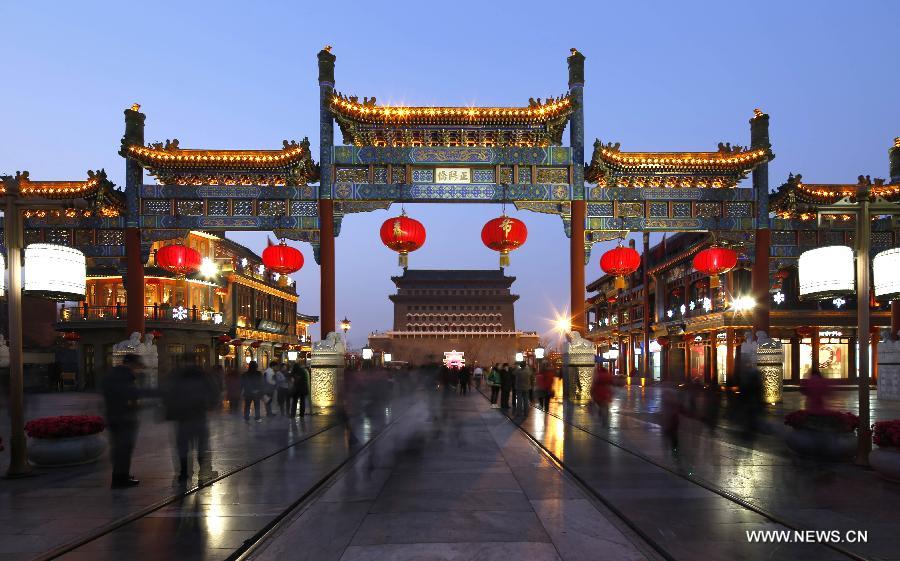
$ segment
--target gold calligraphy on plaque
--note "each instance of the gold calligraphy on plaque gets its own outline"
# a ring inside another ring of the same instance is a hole
[[[467,183],[471,183],[471,170],[468,168],[439,168],[441,167],[435,169],[435,183],[441,183],[458,184]]]

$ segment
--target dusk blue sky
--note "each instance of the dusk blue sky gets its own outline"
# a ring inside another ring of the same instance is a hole
[[[147,116],[147,142],[177,137],[185,148],[279,148],[282,140],[309,137],[318,161],[318,95],[315,54],[327,43],[335,49],[337,89],[348,94],[377,97],[380,103],[423,105],[526,105],[528,98],[564,94],[567,85],[566,55],[575,46],[586,55],[585,111],[588,152],[595,137],[621,143],[623,150],[710,150],[721,140],[747,145],[752,108],[759,107],[771,115],[771,138],[776,158],[770,168],[770,186],[774,190],[793,170],[813,182],[854,182],[857,175],[887,176],[887,150],[900,131],[900,77],[896,52],[900,2],[583,2],[458,2],[437,2],[3,2],[0,11],[4,27],[0,51],[3,85],[0,89],[0,173],[29,169],[32,179],[81,179],[88,168],[105,168],[116,185],[124,185],[124,162],[117,154],[124,126],[122,110],[137,101]],[[399,273],[395,255],[378,242],[378,227],[395,209],[347,217],[337,242],[337,316],[352,319],[351,343],[359,347],[369,331],[391,328],[390,275]],[[520,211],[530,230],[527,244],[513,254],[509,273],[517,277],[517,327],[545,332],[551,317],[568,303],[568,244],[559,218]],[[410,256],[411,268],[495,268],[498,256],[481,245],[481,224],[500,213],[499,205],[408,205],[407,211],[427,226],[427,246]],[[318,314],[319,273],[309,245],[300,244],[308,263],[297,275],[303,313]],[[228,235],[259,252],[265,245],[266,232]],[[588,281],[600,275],[598,260],[605,247],[596,245],[587,270]]]

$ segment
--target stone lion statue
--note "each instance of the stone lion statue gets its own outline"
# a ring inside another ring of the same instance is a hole
[[[589,350],[593,351],[595,347],[594,343],[592,341],[584,339],[578,331],[572,331],[568,336],[568,342],[569,350]]]
[[[313,351],[342,353],[346,350],[343,342],[338,334],[334,332],[331,332],[326,335],[325,339],[314,343],[313,347]]]

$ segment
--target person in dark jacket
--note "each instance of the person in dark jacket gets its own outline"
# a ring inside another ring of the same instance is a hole
[[[261,422],[260,402],[263,391],[263,378],[262,373],[258,371],[256,361],[251,361],[248,365],[248,369],[242,375],[241,380],[241,384],[244,397],[244,420],[249,422],[251,402],[254,408],[256,421]]]
[[[169,408],[168,417],[176,422],[176,445],[180,464],[179,481],[188,480],[189,472],[189,454],[192,444],[196,450],[199,467],[199,478],[201,482],[217,477],[219,472],[212,471],[209,447],[209,435],[207,421],[207,411],[218,404],[218,386],[197,364],[193,353],[182,356],[182,367],[176,374],[167,403]]]
[[[226,395],[229,405],[229,413],[236,414],[239,412],[242,387],[241,386],[241,375],[237,369],[231,369],[226,376],[225,381],[226,391]]]
[[[514,378],[508,363],[504,363],[500,369],[501,404],[501,409],[510,409],[510,395],[514,386]]]
[[[119,488],[137,486],[140,482],[130,474],[131,461],[139,425],[137,403],[141,393],[136,383],[135,373],[141,366],[140,356],[134,354],[128,354],[123,357],[122,364],[111,369],[105,377],[103,383],[103,395],[105,404],[106,418],[110,441],[112,466],[112,488]]]
[[[294,418],[297,414],[298,404],[299,406],[299,414],[301,417],[305,415],[305,408],[306,400],[310,390],[309,385],[310,382],[308,369],[296,362],[292,367],[291,376],[292,380],[291,391],[290,418]]]

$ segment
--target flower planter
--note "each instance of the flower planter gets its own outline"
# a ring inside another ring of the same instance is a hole
[[[876,447],[871,452],[869,456],[869,464],[878,474],[888,480],[900,483],[900,449],[891,447]]]
[[[101,456],[106,448],[106,440],[100,433],[88,435],[58,438],[29,438],[28,453],[28,460],[33,465],[41,467],[61,467],[85,464],[94,462]]]
[[[825,461],[850,461],[857,453],[857,439],[855,433],[821,431],[799,428],[795,428],[786,436],[786,444],[793,451],[799,455]]]

